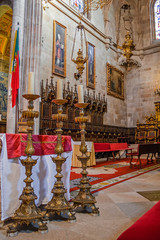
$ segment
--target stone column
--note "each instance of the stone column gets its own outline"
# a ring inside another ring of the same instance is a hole
[[[19,27],[20,35],[19,33],[20,41],[20,79],[19,100],[19,104],[20,116],[23,109],[27,109],[27,101],[23,99],[22,94],[27,93],[28,89],[28,72],[35,72],[35,93],[39,95],[40,89],[40,84],[39,77],[41,46],[41,40],[42,18],[42,5],[41,0],[13,0],[13,22],[12,26],[11,49],[11,53],[12,51],[13,45],[15,32],[17,28],[17,24],[19,21]],[[15,124],[16,109],[11,107],[11,75],[9,77],[8,94],[8,98],[7,121],[7,132],[11,133],[15,133],[16,129]],[[38,125],[39,119],[35,125],[35,133],[38,133],[39,127]],[[35,104],[35,109],[39,111],[39,100]]]
[[[22,59],[23,53],[23,49],[22,45],[23,43],[23,39],[24,17],[24,12],[25,0],[13,0],[12,2],[13,6],[13,10],[12,27],[11,40],[10,57],[10,61],[11,59],[13,49],[13,45],[14,41],[15,33],[18,27],[19,27],[19,47],[20,59]],[[8,81],[8,95],[7,114],[7,127],[6,131],[9,133],[15,133],[16,129],[16,107],[12,108],[12,104],[11,85],[11,74],[9,74]],[[22,65],[20,65],[19,73],[20,75],[20,84],[22,80]],[[21,91],[18,93],[21,94]],[[11,62],[10,63],[11,65]]]
[[[25,0],[25,13],[24,20],[25,18],[24,25],[24,33],[25,39],[24,37],[23,52],[23,77],[22,75],[23,80],[22,82],[21,89],[23,89],[23,93],[27,93],[28,89],[28,73],[30,72],[34,72],[35,80],[35,93],[38,94],[40,93],[40,80],[39,76],[40,70],[40,64],[41,46],[42,24],[42,5],[41,0]],[[34,133],[38,133],[39,131],[39,121],[37,118],[36,123],[34,129]],[[23,101],[21,105],[21,111],[27,108],[27,101],[23,99]],[[39,110],[39,100],[35,100],[37,101],[34,103],[36,111],[37,110]]]

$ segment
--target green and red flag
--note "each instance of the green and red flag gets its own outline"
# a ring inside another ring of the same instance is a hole
[[[20,62],[19,53],[19,28],[16,30],[14,44],[13,48],[12,61],[11,59],[12,75],[11,81],[12,95],[12,109],[16,104],[16,100],[18,96],[19,82],[19,66]]]

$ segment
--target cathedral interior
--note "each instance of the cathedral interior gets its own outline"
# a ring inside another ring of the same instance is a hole
[[[80,151],[83,155],[77,159],[88,159],[85,150],[85,141],[100,144],[120,144],[125,143],[132,148],[145,144],[154,144],[160,142],[160,70],[159,66],[160,42],[160,0],[0,0],[0,139],[2,143],[1,162],[1,204],[2,206],[5,198],[2,192],[5,180],[3,169],[4,146],[3,137],[17,136],[28,134],[28,140],[19,138],[22,143],[26,141],[28,145],[24,151],[29,162],[33,153],[31,135],[46,136],[50,139],[56,135],[58,143],[55,148],[55,153],[59,155],[53,159],[57,166],[58,157],[64,162],[62,145],[65,141],[61,135],[67,140],[69,136],[72,142],[81,142]],[[137,194],[138,191],[159,191],[160,169],[160,164],[157,168],[136,177],[112,186],[101,191],[93,193],[97,208],[93,206],[96,217],[81,213],[76,214],[76,222],[70,223],[62,221],[47,222],[48,227],[47,234],[24,230],[21,234],[16,235],[16,239],[55,239],[78,240],[85,239],[116,240],[128,228],[157,203],[156,199],[151,201]],[[1,220],[0,239],[7,239],[6,231],[9,237],[16,233],[14,223],[9,229],[10,217],[9,210],[3,213],[5,207],[1,206]],[[23,193],[27,194],[27,188],[32,191],[30,173],[24,181],[26,185],[20,198],[24,204]],[[95,147],[95,161],[99,164],[98,158],[107,157],[112,158],[111,154],[99,154]],[[39,228],[45,232],[46,227],[37,212],[37,218],[32,216],[32,218],[40,219]],[[7,180],[10,173],[18,162],[10,168],[7,164]],[[47,218],[50,213],[52,203],[47,205]],[[86,181],[85,166],[82,175],[82,182]],[[14,197],[19,198],[18,191],[15,187]],[[19,221],[19,216],[17,212],[13,221]],[[61,177],[59,172],[56,176],[59,184]],[[70,215],[74,221],[74,216],[69,208]],[[28,167],[24,160],[22,168]],[[28,227],[29,220],[23,220]],[[133,239],[124,237],[118,240]],[[18,178],[14,172],[13,180]],[[59,191],[53,190],[55,196]],[[13,209],[16,210],[18,205],[14,205]],[[20,173],[20,168],[14,169]],[[23,181],[23,177],[16,182]],[[13,203],[7,201],[8,206]],[[160,238],[155,235],[154,240]],[[10,151],[15,151],[14,146]],[[142,237],[137,239],[147,239]],[[9,161],[9,155],[6,160]]]

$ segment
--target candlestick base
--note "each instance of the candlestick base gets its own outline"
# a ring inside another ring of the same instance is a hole
[[[94,216],[98,216],[99,214],[99,207],[98,209],[95,205],[96,201],[94,196],[91,194],[90,189],[91,191],[91,186],[89,182],[89,178],[87,176],[88,172],[86,170],[87,161],[88,161],[90,157],[89,156],[87,157],[86,157],[81,156],[77,157],[80,162],[81,160],[82,166],[83,171],[81,172],[82,176],[81,181],[80,179],[80,183],[78,186],[79,190],[80,188],[78,195],[73,199],[72,200],[74,208],[75,209],[77,213],[80,209],[80,212],[84,212],[89,213]]]
[[[52,158],[53,162],[55,162],[56,166],[57,173],[55,176],[57,179],[52,190],[53,196],[50,202],[49,201],[46,207],[45,207],[47,211],[45,217],[46,221],[48,219],[50,220],[55,219],[66,220],[70,222],[72,222],[76,220],[75,215],[74,217],[75,213],[73,212],[73,208],[70,204],[66,199],[64,195],[67,191],[64,187],[63,183],[60,179],[64,176],[61,173],[62,165],[66,160],[67,159],[62,157],[56,156],[58,157]]]

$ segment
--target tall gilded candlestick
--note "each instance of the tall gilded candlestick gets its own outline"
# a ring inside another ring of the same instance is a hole
[[[52,157],[52,161],[56,164],[56,169],[57,173],[55,176],[57,180],[56,181],[52,190],[53,196],[50,202],[47,204],[46,209],[46,219],[53,220],[51,219],[56,219],[58,218],[62,220],[67,220],[71,222],[76,220],[75,213],[73,212],[73,208],[70,204],[66,199],[64,194],[67,192],[61,179],[62,179],[63,176],[61,172],[62,170],[62,165],[66,160],[67,159],[61,156],[64,151],[62,143],[62,134],[63,120],[64,122],[67,118],[67,114],[62,114],[63,110],[62,109],[62,105],[66,103],[68,101],[64,99],[54,99],[53,102],[58,105],[58,113],[52,115],[53,120],[57,121],[56,125],[57,127],[56,134],[57,132],[57,143],[55,148],[55,152],[57,155],[56,157]],[[58,95],[61,96],[61,95],[62,94]]]
[[[39,210],[35,204],[35,199],[36,201],[37,197],[34,192],[34,190],[31,184],[33,181],[32,177],[31,179],[32,174],[32,170],[33,166],[35,166],[37,162],[37,160],[32,159],[32,155],[33,155],[35,151],[33,145],[32,139],[32,135],[34,123],[34,118],[38,118],[39,114],[39,112],[37,111],[33,111],[34,107],[33,101],[40,97],[38,96],[40,95],[31,94],[27,94],[23,95],[23,97],[28,100],[28,110],[24,111],[23,110],[22,117],[27,119],[27,124],[28,128],[27,145],[25,149],[25,153],[28,157],[24,159],[20,159],[23,166],[25,166],[25,171],[26,177],[24,181],[26,185],[23,189],[23,191],[19,198],[22,201],[20,206],[15,212],[13,217],[12,218],[13,223],[10,225],[7,231],[8,236],[16,236],[18,232],[19,231],[25,227],[25,228],[34,230],[42,232],[47,232],[48,229],[45,223],[42,222],[43,215],[41,211]],[[33,225],[36,224],[35,226]]]
[[[82,208],[82,212],[84,211],[90,213],[95,216],[99,215],[99,208],[96,208],[95,204],[96,202],[95,197],[90,193],[91,186],[89,182],[89,178],[87,176],[88,173],[86,169],[87,169],[87,161],[89,160],[90,156],[87,155],[87,147],[85,141],[85,136],[86,130],[85,132],[86,124],[84,124],[88,121],[88,117],[86,116],[84,116],[84,107],[85,109],[88,105],[88,103],[83,103],[83,99],[82,102],[75,104],[75,107],[78,107],[80,110],[80,116],[75,118],[75,121],[79,123],[81,131],[80,130],[81,136],[81,140],[80,151],[82,154],[81,156],[77,156],[78,160],[81,161],[82,165],[82,173],[81,171],[82,177],[78,186],[80,190],[79,191],[78,195],[73,199],[72,198],[73,205],[75,210],[78,211],[78,207],[80,207]]]

